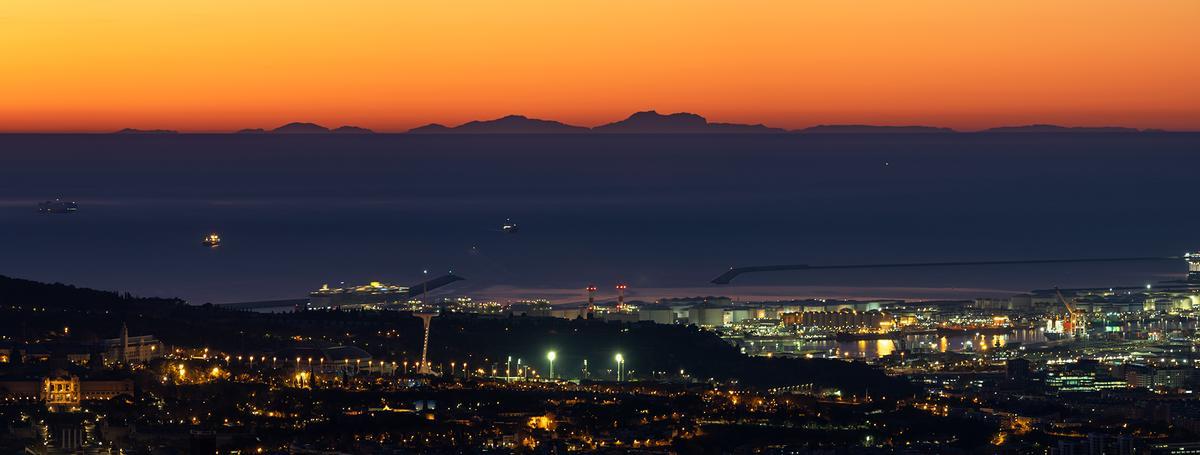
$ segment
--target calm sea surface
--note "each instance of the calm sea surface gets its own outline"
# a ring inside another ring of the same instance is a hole
[[[194,303],[296,298],[325,283],[382,281],[406,284],[449,269],[469,279],[445,292],[495,298],[546,297],[560,301],[581,300],[582,288],[593,282],[609,295],[617,282],[628,282],[634,299],[703,293],[748,298],[805,296],[900,297],[974,297],[1058,286],[1138,285],[1179,276],[1185,266],[1173,262],[785,273],[745,276],[726,288],[706,284],[729,266],[780,263],[841,264],[884,262],[1173,255],[1200,248],[1197,172],[1200,168],[1200,134],[1093,135],[960,135],[498,136],[0,135],[0,274],[153,295],[182,297]],[[81,203],[78,214],[38,215],[36,202],[60,196]],[[203,248],[200,238],[213,230],[226,240],[218,249]],[[499,227],[508,217],[522,225],[520,234],[504,234]]]

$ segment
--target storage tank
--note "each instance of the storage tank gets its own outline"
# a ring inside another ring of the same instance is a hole
[[[714,306],[706,306],[691,307],[688,311],[688,318],[690,323],[703,327],[716,327],[726,325],[726,312],[725,308]]]
[[[646,308],[644,307],[639,309],[638,314],[638,321],[649,321],[658,324],[674,324],[675,320],[675,312],[670,308]]]

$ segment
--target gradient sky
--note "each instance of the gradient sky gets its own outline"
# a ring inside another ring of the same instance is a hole
[[[313,121],[330,126],[353,124],[391,132],[431,122],[452,124],[516,113],[590,126],[618,119],[636,110],[701,112],[712,120],[800,127],[821,123],[934,124],[967,129],[1038,122],[1200,130],[1200,0],[985,1],[761,0],[718,1],[594,0],[319,1],[315,0],[10,0],[0,13],[0,131],[106,131],[126,127],[207,131],[276,126],[287,121]]]

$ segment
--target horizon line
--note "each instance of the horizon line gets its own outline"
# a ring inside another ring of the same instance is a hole
[[[1116,130],[1108,133],[1189,133],[1200,132],[1200,127],[1183,129],[1170,129],[1158,127],[1134,127],[1119,125],[1070,125],[1048,122],[1024,122],[991,126],[978,129],[964,129],[920,123],[817,123],[796,128],[774,127],[761,123],[715,122],[702,115],[686,111],[663,113],[652,110],[637,111],[624,118],[592,126],[582,126],[548,118],[531,117],[521,114],[509,114],[493,118],[469,120],[453,126],[437,122],[429,122],[402,129],[372,129],[348,123],[332,127],[316,122],[302,121],[288,121],[274,127],[243,127],[235,129],[182,129],[155,127],[147,128],[128,126],[117,129],[92,129],[0,130],[0,134],[62,134],[66,135],[113,134],[163,135],[176,134],[218,135],[225,134],[269,134],[273,135],[338,134],[346,135],[367,134],[462,135],[503,134],[507,135],[588,134],[785,134],[807,133],[812,134],[887,134],[886,129],[928,129],[937,131],[894,131],[897,134],[1002,133],[996,129],[1051,128],[1067,131],[1044,131],[1040,133],[1070,133],[1074,130]],[[648,114],[664,118],[676,116],[690,116],[704,122],[705,128],[719,125],[760,128],[760,131],[669,131],[670,126],[656,126],[660,131],[604,131],[600,128],[629,121],[639,114]],[[486,124],[510,118],[551,124],[555,127],[576,129],[574,131],[482,132],[457,132],[453,130],[472,124]],[[821,128],[854,128],[877,128],[882,131],[866,132],[811,131]],[[314,131],[276,131],[290,125],[313,126],[321,128]],[[428,127],[445,128],[436,132],[421,132],[416,130]],[[1039,133],[1038,131],[1007,131],[1007,133]],[[357,129],[361,131],[334,131],[341,128]],[[1074,131],[1080,133],[1098,133],[1103,131]]]

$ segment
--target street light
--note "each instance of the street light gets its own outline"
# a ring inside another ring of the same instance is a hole
[[[554,376],[554,372],[553,368],[556,357],[557,356],[555,351],[549,351],[547,354],[547,358],[549,362],[549,373],[548,378],[553,380]]]
[[[622,373],[624,361],[624,356],[620,353],[615,354],[615,360],[617,363],[617,378],[618,382],[621,382],[623,378],[623,373]]]
[[[424,305],[426,304],[425,299],[427,291],[428,281],[428,270],[424,269],[422,272],[424,281],[422,283],[421,304]]]

